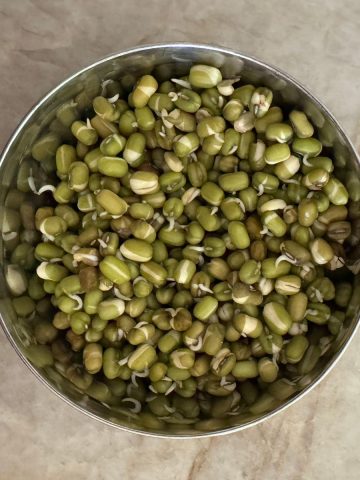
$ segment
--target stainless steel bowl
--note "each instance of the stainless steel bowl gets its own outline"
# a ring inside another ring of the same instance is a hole
[[[111,55],[72,75],[49,93],[28,113],[16,130],[4,150],[0,160],[0,204],[2,232],[0,247],[2,263],[5,268],[8,262],[2,241],[18,218],[17,206],[9,203],[8,192],[15,186],[19,164],[24,165],[29,161],[31,146],[45,131],[57,129],[56,114],[58,107],[82,91],[93,97],[101,90],[101,82],[106,79],[119,79],[125,88],[130,86],[139,75],[152,72],[160,80],[185,74],[193,63],[205,63],[220,67],[224,77],[241,75],[242,81],[269,86],[274,92],[276,104],[295,105],[304,110],[311,119],[323,144],[331,149],[338,175],[350,186],[353,200],[360,200],[360,161],[350,140],[326,107],[293,78],[273,67],[248,56],[228,49],[206,45],[177,43],[170,44],[143,46]],[[3,272],[0,273],[0,320],[5,333],[22,360],[36,376],[55,393],[70,405],[89,416],[120,429],[148,435],[179,438],[218,435],[238,431],[259,423],[290,406],[310,391],[333,367],[353,337],[359,322],[359,286],[355,279],[355,292],[344,328],[329,351],[322,358],[316,368],[302,379],[297,392],[289,398],[275,401],[271,410],[254,415],[244,414],[230,417],[226,420],[213,420],[201,422],[195,425],[169,424],[159,429],[136,414],[120,409],[110,409],[88,397],[71,384],[53,368],[36,368],[28,358],[29,333],[25,324],[15,316],[7,290]],[[40,198],[30,193],[26,194],[38,204]]]

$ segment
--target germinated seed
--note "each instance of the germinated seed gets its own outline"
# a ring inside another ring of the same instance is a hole
[[[333,156],[327,147],[325,157],[310,118],[299,109],[288,111],[273,104],[273,93],[267,86],[238,85],[239,78],[223,79],[221,69],[208,65],[193,65],[187,75],[160,83],[151,73],[140,77],[127,97],[121,98],[123,81],[105,80],[102,92],[98,84],[59,108],[56,122],[70,129],[74,140],[61,145],[59,134],[51,132],[40,137],[32,148],[33,163],[20,165],[17,194],[9,195],[2,236],[10,259],[4,271],[16,315],[26,320],[37,344],[29,346],[29,355],[38,367],[55,363],[64,376],[94,399],[130,410],[148,422],[190,423],[213,416],[218,421],[240,411],[258,414],[271,408],[300,389],[302,377],[314,370],[319,359],[343,327],[346,309],[351,310],[358,291],[352,285],[350,273],[342,277],[348,243],[360,238],[349,218],[358,219],[355,203],[349,205],[346,175],[335,176]],[[48,189],[55,202],[37,209],[24,197],[31,189],[40,195]],[[52,172],[51,181],[40,180],[44,172]],[[328,272],[339,269],[339,281]],[[124,91],[130,86],[124,77]],[[352,198],[356,189],[352,180]]]

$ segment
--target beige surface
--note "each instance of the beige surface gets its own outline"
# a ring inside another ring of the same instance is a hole
[[[238,49],[270,62],[287,71],[305,84],[329,106],[355,142],[360,146],[360,5],[358,1],[319,0],[309,1],[290,0],[258,2],[239,0],[186,1],[76,0],[0,0],[0,112],[0,148],[21,118],[36,100],[70,73],[104,55],[136,44],[177,40],[215,43]],[[293,407],[264,424],[244,432],[210,440],[177,441],[145,438],[113,430],[73,410],[52,394],[32,376],[0,332],[0,480],[45,479],[105,480],[119,478],[129,480],[161,479],[182,480],[235,480],[280,479],[293,480],[358,479],[360,468],[359,448],[360,383],[359,334],[335,369],[311,394]]]

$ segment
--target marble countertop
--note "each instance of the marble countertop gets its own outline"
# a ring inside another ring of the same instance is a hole
[[[254,55],[285,70],[302,82],[330,108],[358,147],[360,143],[360,4],[355,0],[277,0],[265,2],[246,0],[165,0],[122,0],[61,0],[0,0],[0,65],[1,79],[0,102],[0,149],[28,109],[44,94],[72,72],[111,52],[138,44],[172,41],[189,41],[219,44]],[[298,403],[269,421],[243,432],[219,438],[192,440],[172,440],[147,438],[114,430],[86,417],[68,406],[48,390],[28,371],[0,331],[0,479],[103,480],[122,478],[128,480],[231,480],[297,480],[358,479],[360,468],[359,442],[360,392],[360,338],[358,334],[336,367],[318,387]]]

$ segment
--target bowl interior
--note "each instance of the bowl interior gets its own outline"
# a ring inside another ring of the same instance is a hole
[[[31,149],[34,141],[51,131],[65,142],[69,135],[69,130],[61,126],[56,115],[60,106],[82,93],[84,98],[92,98],[100,93],[104,81],[111,79],[119,81],[125,92],[129,91],[138,77],[146,73],[152,73],[161,81],[186,74],[193,63],[203,63],[216,66],[221,69],[224,77],[240,76],[243,82],[269,86],[275,94],[274,102],[286,109],[294,105],[305,111],[316,128],[318,137],[335,163],[337,176],[347,185],[352,200],[360,201],[359,162],[354,149],[339,125],[329,113],[318,101],[291,78],[269,66],[246,56],[229,50],[207,46],[183,44],[173,44],[136,48],[104,59],[72,76],[43,98],[25,118],[4,150],[0,162],[0,224],[2,228],[0,247],[2,265],[6,269],[10,262],[12,231],[22,232],[28,228],[20,207],[23,200],[31,201],[36,206],[40,205],[43,197],[33,194],[27,182],[28,175],[34,175],[35,179],[45,183],[47,178],[52,176],[54,168],[54,157],[39,168],[31,157]],[[160,422],[142,413],[138,414],[119,406],[111,408],[92,399],[67,380],[53,367],[40,367],[29,348],[31,333],[31,322],[15,316],[2,270],[0,274],[0,314],[3,327],[10,340],[22,358],[35,374],[66,401],[92,416],[118,427],[143,433],[168,436],[197,436],[223,433],[239,429],[256,423],[282,409],[300,397],[320,379],[330,369],[353,334],[358,322],[360,287],[356,279],[353,297],[344,326],[330,349],[322,356],[320,361],[312,371],[298,382],[295,389],[290,389],[288,396],[272,399],[255,413],[241,413],[222,419],[211,419],[199,421],[194,424],[186,422]],[[22,233],[25,242],[27,233]]]

